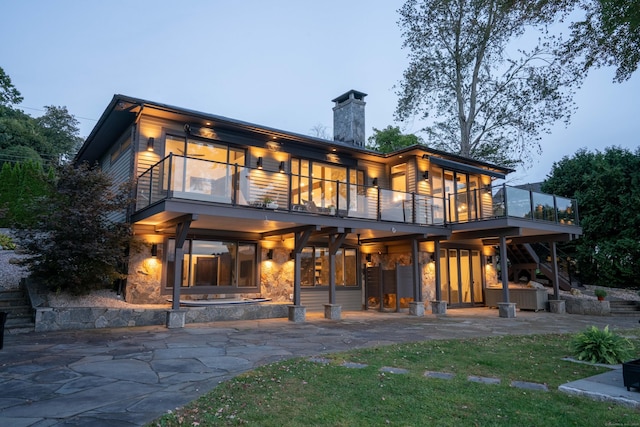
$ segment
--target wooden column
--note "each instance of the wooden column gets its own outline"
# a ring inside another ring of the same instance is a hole
[[[558,264],[557,260],[556,241],[550,242],[551,265],[552,269],[553,280],[554,300],[560,300],[559,291],[559,283]]]
[[[435,284],[436,290],[435,288],[436,293],[435,298],[436,301],[442,301],[441,277],[440,248],[440,241],[435,239],[434,244],[434,251],[435,273]]]
[[[183,247],[192,221],[197,220],[197,215],[188,215],[190,216],[185,216],[179,219],[176,225],[175,250],[175,266],[172,308],[174,310],[178,310],[180,306],[180,293],[182,281],[182,275],[184,250]]]
[[[419,256],[419,244],[417,239],[413,237],[412,242],[412,253],[413,263],[414,297],[414,301],[422,301],[421,271],[420,267]]]
[[[500,259],[502,282],[502,302],[507,303],[509,302],[509,288],[508,290],[509,281],[508,276],[507,249],[506,236],[500,236]]]

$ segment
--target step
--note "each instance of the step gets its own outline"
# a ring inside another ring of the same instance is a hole
[[[637,310],[633,311],[611,311],[611,316],[614,317],[640,317],[640,310]]]

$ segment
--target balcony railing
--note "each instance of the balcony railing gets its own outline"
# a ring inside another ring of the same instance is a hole
[[[447,199],[430,196],[346,183],[341,181],[306,177],[206,160],[179,156],[171,154],[151,167],[138,177],[136,211],[162,200],[174,198],[218,203],[264,209],[273,209],[322,215],[426,225],[442,225],[448,222],[464,222],[499,217],[510,216],[568,224],[577,224],[576,204],[574,200],[503,186],[493,191],[489,188],[451,195]]]
[[[578,225],[578,212],[576,200],[504,185],[495,187],[479,189],[462,193],[450,195],[447,201],[447,222],[465,222],[482,219],[505,217],[511,217],[569,225]]]

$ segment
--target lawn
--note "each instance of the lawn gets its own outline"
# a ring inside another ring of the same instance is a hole
[[[373,426],[384,425],[409,426],[640,426],[640,411],[614,404],[567,395],[557,391],[558,385],[604,372],[606,368],[561,360],[569,355],[568,344],[572,335],[551,335],[509,336],[460,340],[438,340],[374,348],[324,355],[328,363],[313,362],[308,359],[294,359],[269,365],[236,377],[178,411],[161,417],[150,426],[254,425],[259,426]],[[513,380],[546,384],[549,391],[526,390],[509,386]],[[486,384],[467,381],[468,376],[499,378],[501,384]],[[425,371],[454,373],[453,379],[426,378]],[[640,328],[623,334],[632,337],[636,350],[640,349]],[[384,373],[380,371],[383,366],[407,369],[407,374]],[[359,369],[341,366],[344,361],[368,365]]]

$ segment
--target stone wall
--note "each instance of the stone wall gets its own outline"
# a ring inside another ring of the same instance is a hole
[[[143,243],[138,245],[134,245],[135,250],[131,251],[129,262],[129,268],[126,288],[125,291],[125,301],[132,304],[161,304],[166,303],[166,295],[162,296],[160,291],[162,275],[162,265],[161,261],[163,258],[163,244],[158,244],[158,254],[156,259],[151,257],[151,243]]]
[[[76,307],[74,308],[36,308],[35,332],[41,332],[63,330],[132,327],[165,325],[168,309],[129,309]],[[216,321],[235,320],[250,320],[274,318],[287,318],[289,304],[258,303],[256,304],[233,304],[202,307],[196,307],[180,308],[186,312],[185,323],[204,323]]]
[[[607,316],[611,316],[611,311],[609,301],[600,301],[591,299],[581,298],[562,294],[561,299],[565,301],[566,312],[572,314],[588,315]]]
[[[267,248],[262,248],[262,260],[260,274],[260,288],[263,297],[268,298],[275,302],[290,302],[293,292],[294,270],[294,261],[290,259],[290,250],[286,248],[273,248],[273,260],[267,260]]]

